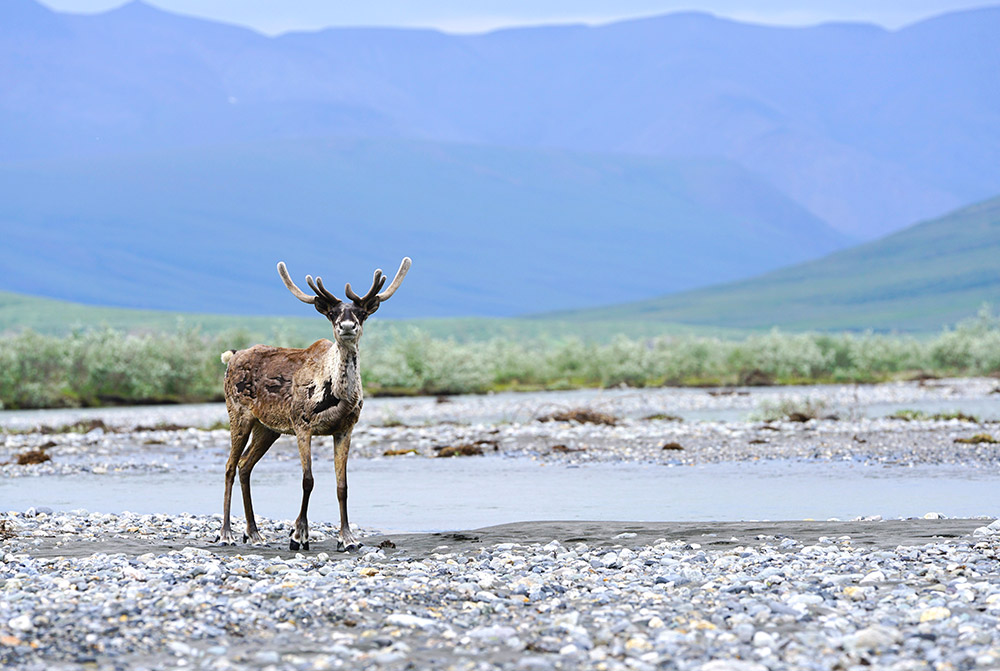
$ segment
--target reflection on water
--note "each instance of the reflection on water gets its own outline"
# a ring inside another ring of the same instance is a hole
[[[606,520],[665,521],[843,519],[877,514],[886,517],[919,516],[932,511],[956,517],[1000,514],[1000,470],[936,466],[890,467],[843,462],[831,463],[781,461],[672,467],[640,464],[543,465],[528,459],[494,457],[447,459],[403,458],[352,461],[349,472],[351,521],[387,531],[419,531],[465,529],[522,520]],[[23,510],[31,506],[110,512],[218,513],[222,505],[222,472],[213,468],[195,472],[130,475],[76,475],[45,478],[43,487],[36,478],[24,477],[0,482],[0,500],[5,510]],[[290,520],[298,513],[301,474],[296,463],[264,461],[254,470],[253,491],[256,512],[267,517]],[[338,517],[333,470],[316,473],[316,487],[311,498],[310,517],[334,522]],[[242,512],[237,483],[234,499],[234,515]]]

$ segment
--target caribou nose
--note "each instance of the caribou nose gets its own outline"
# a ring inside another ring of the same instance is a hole
[[[358,326],[356,322],[350,321],[345,321],[340,323],[340,328],[342,332],[349,333],[353,333],[357,331]]]

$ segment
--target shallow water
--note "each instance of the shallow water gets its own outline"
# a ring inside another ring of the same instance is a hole
[[[433,531],[467,529],[521,520],[736,521],[751,520],[851,519],[858,516],[911,517],[934,511],[954,518],[1000,514],[1000,473],[997,469],[936,466],[901,467],[842,462],[829,463],[782,461],[675,466],[635,464],[544,465],[531,459],[493,457],[437,459],[403,457],[352,461],[349,468],[351,520],[356,523],[390,532]],[[178,473],[52,476],[41,480],[27,476],[0,482],[0,509],[24,510],[33,505],[62,510],[82,508],[95,512],[190,513],[205,514],[221,512],[222,474],[217,468]],[[301,472],[296,462],[263,462],[255,469],[253,483],[255,512],[266,517],[291,520],[299,509]],[[334,474],[328,463],[315,472],[316,486],[311,499],[310,518],[332,521],[338,519]],[[238,482],[234,492],[233,515],[243,514]]]

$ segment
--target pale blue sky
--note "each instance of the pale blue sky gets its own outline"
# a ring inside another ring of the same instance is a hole
[[[146,0],[150,4],[165,10],[247,26],[268,34],[297,30],[314,30],[332,26],[376,26],[431,27],[450,32],[479,32],[511,26],[563,23],[604,23],[616,20],[686,10],[701,10],[740,20],[777,25],[809,25],[829,21],[864,21],[894,28],[950,11],[998,4],[973,0],[818,0],[810,2],[789,0],[580,0]],[[122,0],[41,0],[43,4],[60,11],[88,13],[103,11],[126,3]]]

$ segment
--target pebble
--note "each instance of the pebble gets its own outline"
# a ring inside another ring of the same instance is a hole
[[[33,670],[40,659],[52,669],[90,664],[96,669],[149,668],[150,660],[169,660],[169,666],[214,669],[249,667],[280,671],[344,667],[401,669],[422,659],[447,670],[592,668],[619,671],[662,667],[726,671],[856,668],[862,659],[876,659],[880,668],[903,669],[916,657],[945,669],[992,665],[1000,658],[1000,572],[996,571],[1000,538],[985,536],[945,538],[926,545],[888,549],[854,546],[848,537],[803,542],[789,548],[773,535],[723,549],[663,539],[643,546],[628,538],[613,539],[620,547],[607,550],[610,534],[572,543],[515,543],[439,548],[423,559],[409,557],[405,548],[332,557],[321,552],[267,557],[252,552],[219,554],[210,547],[172,547],[169,539],[216,532],[217,516],[151,516],[58,511],[46,514],[0,513],[18,532],[0,548],[0,665]],[[109,540],[154,528],[168,541],[140,554],[80,551],[70,556],[34,556],[35,539],[55,538],[69,525],[80,537]],[[261,520],[264,533],[277,533],[278,522]]]

